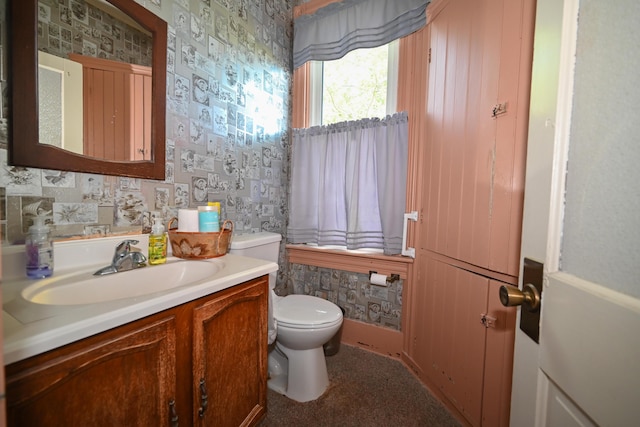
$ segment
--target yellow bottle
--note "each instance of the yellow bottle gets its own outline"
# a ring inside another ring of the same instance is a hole
[[[161,218],[155,218],[151,233],[149,237],[149,244],[148,259],[150,265],[156,265],[166,263],[167,251],[167,238],[162,220]]]

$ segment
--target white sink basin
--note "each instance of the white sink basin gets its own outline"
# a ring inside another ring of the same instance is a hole
[[[94,276],[90,273],[78,273],[55,276],[48,279],[41,280],[25,288],[21,293],[22,297],[29,302],[47,305],[73,305],[97,303],[115,300],[142,296],[195,283],[210,277],[224,267],[224,261],[216,259],[204,261],[188,261],[182,260],[155,266],[149,266],[133,270],[116,273],[104,276]]]

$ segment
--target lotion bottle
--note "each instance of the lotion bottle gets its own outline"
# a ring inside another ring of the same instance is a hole
[[[164,226],[161,218],[155,218],[151,233],[149,237],[149,242],[148,259],[150,265],[156,265],[166,263],[167,251],[167,238]]]
[[[208,205],[198,207],[199,225],[199,232],[219,232],[219,217],[218,212],[214,206]]]
[[[29,232],[25,240],[26,264],[26,276],[33,279],[47,278],[53,274],[53,245],[51,240],[49,227],[45,223],[46,217],[41,216],[33,218],[34,224],[29,227]]]

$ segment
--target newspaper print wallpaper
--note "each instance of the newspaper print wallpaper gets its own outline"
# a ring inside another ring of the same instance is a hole
[[[401,330],[402,295],[403,281],[389,282],[387,287],[371,285],[368,274],[356,273],[319,267],[296,264],[289,264],[289,285],[292,293],[314,295],[331,301],[344,309],[345,317],[351,319],[397,330]]]
[[[38,4],[38,21],[37,26],[39,50],[64,57],[69,53],[76,53],[104,59],[111,59],[146,66],[151,66],[151,37],[128,23],[115,12],[109,9],[105,9],[103,3],[94,3],[90,0],[84,1],[69,1],[49,2],[40,0]]]
[[[55,237],[95,236],[148,230],[152,217],[161,216],[167,223],[181,207],[195,207],[208,201],[220,201],[222,206],[221,219],[233,220],[236,233],[241,234],[265,230],[284,234],[286,230],[289,159],[289,134],[293,0],[147,0],[138,2],[167,21],[169,28],[167,59],[167,103],[166,180],[157,181],[8,166],[7,161],[7,141],[9,116],[6,2],[0,2],[0,83],[2,91],[0,115],[0,229],[3,244],[22,244],[34,215],[46,215]],[[63,54],[70,52],[141,62],[148,60],[148,43],[132,29],[118,24],[106,13],[94,7],[89,0],[40,0],[39,41],[50,53]],[[282,244],[277,292],[282,295],[297,293],[316,295],[330,300],[345,309],[345,317],[394,329],[400,330],[402,281],[381,289],[369,284],[367,275],[300,265],[287,265]]]
[[[152,217],[161,216],[167,223],[181,207],[192,207],[218,200],[222,205],[221,219],[232,219],[237,233],[265,230],[283,233],[287,212],[287,195],[292,26],[292,6],[289,0],[147,0],[139,3],[168,22],[166,178],[165,182],[7,166],[7,118],[10,112],[7,94],[8,68],[6,54],[6,10],[2,10],[2,111],[0,125],[0,223],[4,243],[21,244],[34,214],[47,215],[54,236],[98,235],[146,229]],[[108,13],[94,6],[91,0],[39,0],[38,44],[51,53],[63,55],[71,52],[111,59],[122,59],[146,62],[150,55],[148,41],[131,27],[119,23]]]

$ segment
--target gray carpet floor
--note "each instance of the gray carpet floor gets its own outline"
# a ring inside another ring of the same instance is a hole
[[[317,400],[305,403],[295,402],[269,389],[267,397],[267,416],[258,427],[324,427],[387,427],[438,427],[461,426],[455,419],[399,361],[354,347],[342,344],[337,354],[326,358],[330,384],[328,390]]]

